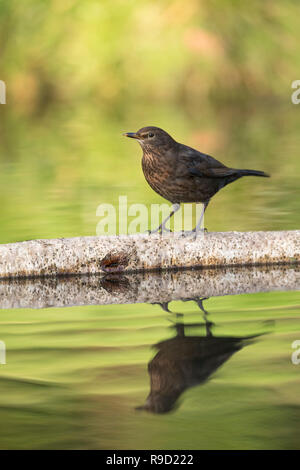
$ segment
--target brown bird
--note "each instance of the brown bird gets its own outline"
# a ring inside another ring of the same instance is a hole
[[[200,219],[193,231],[197,234],[201,229],[202,218],[210,200],[220,189],[240,178],[247,175],[255,176],[268,177],[269,175],[262,171],[243,169],[235,169],[227,167],[217,160],[210,156],[185,145],[177,142],[165,131],[157,127],[150,126],[142,128],[138,131],[125,133],[126,137],[137,139],[143,150],[142,166],[145,178],[153,190],[173,204],[170,214],[154,232],[169,232],[165,225],[166,223],[180,207],[180,203],[203,203],[203,208]]]

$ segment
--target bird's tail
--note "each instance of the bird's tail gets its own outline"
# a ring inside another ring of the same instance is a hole
[[[270,175],[262,171],[255,170],[241,169],[237,170],[237,171],[240,176],[255,176],[266,177],[270,177]]]

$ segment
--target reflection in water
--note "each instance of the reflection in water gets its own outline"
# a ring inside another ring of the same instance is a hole
[[[86,305],[132,304],[138,303],[160,305],[165,311],[169,312],[168,304],[172,301],[179,300],[188,301],[194,299],[199,302],[199,292],[205,298],[228,295],[235,295],[249,293],[295,290],[300,290],[299,266],[293,265],[281,266],[224,267],[183,270],[170,270],[151,272],[128,273],[124,274],[119,273],[101,274],[75,276],[39,278],[35,279],[0,279],[0,309],[19,308],[37,308],[81,306]]]
[[[212,333],[212,323],[207,320],[207,316],[208,312],[203,308],[203,302],[207,298],[197,298],[188,300],[194,300],[202,311],[204,316],[206,336],[185,336],[185,329],[186,327],[183,322],[177,321],[183,314],[177,314],[177,320],[174,325],[176,332],[176,336],[170,339],[160,342],[154,346],[158,351],[154,358],[149,363],[148,368],[151,384],[151,390],[144,405],[136,409],[149,411],[155,413],[165,413],[171,411],[175,406],[177,401],[183,392],[189,388],[197,385],[204,384],[215,371],[230,358],[233,354],[249,344],[250,340],[255,338],[261,335],[256,335],[244,337],[214,337]],[[203,325],[203,323],[188,324],[188,328],[194,328]],[[160,304],[163,310],[170,312],[167,303]]]

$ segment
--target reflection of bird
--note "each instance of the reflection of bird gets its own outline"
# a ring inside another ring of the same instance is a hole
[[[143,150],[142,168],[146,179],[152,189],[173,204],[171,213],[154,232],[168,231],[165,226],[166,223],[180,207],[180,203],[203,203],[204,207],[199,221],[193,231],[197,233],[200,229],[204,213],[211,198],[223,187],[244,176],[250,175],[267,177],[268,175],[262,171],[243,169],[235,169],[227,167],[212,157],[175,141],[166,131],[156,127],[145,127],[134,133],[130,132],[124,135],[138,140]]]
[[[165,312],[172,313],[169,309],[169,308],[168,304],[171,302],[155,302],[151,304],[154,305],[159,305]]]
[[[206,319],[206,337],[194,336],[185,336],[185,327],[183,323],[176,323],[175,326],[177,334],[175,337],[161,342],[154,346],[159,350],[148,366],[151,384],[151,390],[144,405],[137,408],[156,413],[164,413],[172,410],[181,394],[188,388],[205,383],[211,375],[235,353],[248,344],[247,340],[255,339],[258,335],[243,337],[213,337],[211,330],[211,324]],[[190,328],[199,327],[199,323],[187,325]]]

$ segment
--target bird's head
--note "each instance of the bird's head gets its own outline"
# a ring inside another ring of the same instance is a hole
[[[122,135],[138,140],[143,150],[149,149],[162,148],[167,148],[175,143],[174,139],[166,132],[162,129],[154,126],[150,126],[148,127],[144,127],[136,132],[129,132]]]

